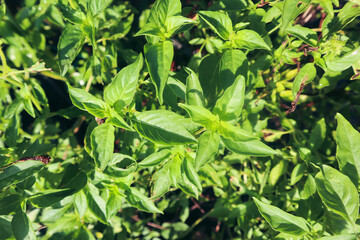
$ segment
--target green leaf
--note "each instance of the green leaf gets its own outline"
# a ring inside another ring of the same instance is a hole
[[[318,238],[318,240],[356,240],[357,238],[356,234],[340,234],[342,235],[331,236]]]
[[[312,128],[311,134],[309,138],[309,145],[311,150],[318,150],[324,141],[326,136],[326,123],[324,118],[323,118],[318,121],[313,129]]]
[[[335,58],[335,59],[328,62],[326,62],[327,69],[330,71],[335,72],[340,72],[345,70],[356,64],[359,60],[360,62],[360,47],[357,48],[343,56],[339,58]]]
[[[124,119],[112,108],[110,108],[108,112],[108,118],[106,119],[106,123],[108,123],[120,128],[122,128],[130,131],[134,131],[134,129],[126,123]]]
[[[171,36],[182,32],[186,30],[188,30],[197,22],[193,20],[180,15],[178,16],[172,16],[167,19],[165,24],[166,28],[166,32],[165,37],[171,37]]]
[[[162,196],[167,192],[169,191],[171,184],[171,179],[169,173],[170,162],[169,161],[167,165],[166,163],[163,167],[156,171],[156,172],[153,176],[151,182],[152,180],[151,198],[154,199],[160,198]]]
[[[24,108],[28,114],[34,118],[36,117],[35,111],[31,100],[29,97],[27,97],[23,99]]]
[[[344,28],[345,27],[359,16],[360,16],[360,9],[356,3],[348,2],[340,9],[340,10],[336,17],[332,17],[331,15],[327,16],[324,21],[322,26],[323,38],[327,37],[329,34],[334,33]]]
[[[220,56],[216,54],[212,54],[204,57],[201,62],[198,68],[199,76],[199,78],[204,94],[205,97],[212,106],[213,103],[214,105],[217,98],[217,94],[221,91],[221,82],[219,76],[219,67],[218,67],[220,59]]]
[[[221,97],[217,101],[213,110],[213,113],[219,116],[220,119],[224,121],[230,121],[235,119],[240,116],[244,102],[245,96],[245,78],[240,74],[235,80],[231,86],[227,88]]]
[[[96,166],[100,168],[102,170],[104,170],[107,165],[111,160],[113,158],[114,146],[115,137],[114,134],[115,130],[113,126],[107,123],[104,123],[94,128],[94,129],[91,134],[91,139],[92,155],[95,161]]]
[[[0,200],[0,215],[10,215],[16,212],[18,208],[19,209],[20,209],[20,205],[22,201],[21,196],[17,194],[11,194],[7,196],[6,196],[1,199]]]
[[[189,68],[185,68],[185,71],[189,74],[186,80],[186,104],[190,105],[199,106],[204,106],[205,104],[205,99],[203,95],[203,91],[199,80],[197,75],[194,71]]]
[[[172,115],[173,113],[169,111],[157,110],[152,111],[146,111],[141,113],[135,114],[136,118],[132,119],[135,128],[137,132],[145,138],[153,142],[164,145],[177,145],[188,144],[196,142],[195,138],[186,130],[184,126],[173,120]]]
[[[104,199],[99,196],[99,191],[94,185],[90,184],[85,189],[86,196],[87,200],[88,209],[97,217],[99,221],[105,224],[108,224],[106,207],[106,203]]]
[[[253,198],[258,209],[261,214],[274,230],[279,231],[283,233],[291,234],[301,236],[305,234],[310,233],[310,227],[308,222],[304,219],[300,217],[295,216],[284,211],[279,208],[266,203],[262,202],[258,199],[254,197]]]
[[[336,132],[336,141],[337,145],[336,152],[336,156],[341,172],[348,176],[357,187],[359,183],[360,169],[360,150],[359,146],[360,138],[360,133],[354,129],[351,125],[341,114],[337,113],[336,118],[338,122]]]
[[[192,120],[193,121],[207,128],[208,129],[216,129],[218,124],[218,118],[205,108],[200,106],[195,106],[183,104],[180,103],[179,106],[185,109],[189,114]]]
[[[158,99],[161,105],[163,102],[163,93],[166,83],[167,82],[173,59],[174,51],[172,43],[169,41],[164,41],[166,42],[161,42],[151,45],[147,50],[145,54],[146,58],[146,61],[150,76],[152,82],[155,86]]]
[[[262,157],[277,154],[277,152],[260,141],[259,140],[245,141],[247,142],[234,141],[230,139],[223,137],[221,137],[222,140],[227,148],[231,151],[239,154],[251,156],[255,156]]]
[[[8,124],[5,131],[5,144],[9,147],[15,147],[17,143],[18,134],[19,124],[17,116],[15,114]]]
[[[248,61],[246,56],[241,50],[235,49],[232,49],[228,50],[224,53],[223,54],[219,63],[219,71],[220,73],[219,78],[221,82],[223,89],[226,89],[233,84],[236,78],[240,75],[247,77],[248,65]]]
[[[291,174],[290,185],[295,185],[304,175],[306,171],[306,164],[304,163],[300,163],[302,164],[297,164],[294,168]]]
[[[64,76],[70,67],[72,62],[73,62],[78,53],[81,49],[84,41],[85,39],[85,35],[82,31],[78,25],[72,25],[68,24],[62,33],[59,40],[58,47],[58,51],[60,71],[61,75]]]
[[[141,52],[135,62],[122,69],[115,77],[110,85],[105,89],[104,94],[104,99],[110,106],[114,106],[115,110],[120,112],[123,108],[131,103],[136,91],[136,89],[140,72],[143,66],[143,58]]]
[[[323,165],[321,171],[315,176],[315,180],[318,192],[323,202],[328,209],[333,212],[341,216],[349,222],[354,224],[357,218],[359,210],[359,195],[355,186],[348,177],[335,169],[327,165]]]
[[[14,216],[11,223],[11,228],[16,240],[35,240],[36,236],[31,223],[29,220],[28,216],[21,210],[19,210]]]
[[[103,119],[103,118],[107,117],[108,113],[108,112],[110,108],[107,103],[97,98],[91,98],[93,99],[88,99],[83,101],[82,104],[86,110],[88,112],[96,117]]]
[[[84,215],[88,207],[87,204],[87,199],[85,194],[84,191],[80,191],[74,195],[74,206],[78,213],[80,218],[82,218]]]
[[[54,204],[59,202],[66,197],[72,195],[74,190],[70,189],[49,189],[51,190],[46,190],[36,194],[28,198],[32,205],[38,208],[41,208],[48,207]]]
[[[141,193],[137,189],[126,186],[125,191],[126,198],[125,196],[125,198],[128,203],[132,206],[139,209],[139,210],[148,212],[157,213],[162,213],[160,214],[164,213],[158,209],[155,205],[153,201],[152,201]]]
[[[171,155],[171,151],[168,149],[163,149],[163,150],[156,152],[150,155],[143,160],[139,163],[138,162],[138,166],[145,167],[153,167],[158,165],[165,160]]]
[[[218,152],[218,151],[220,144],[220,137],[218,133],[210,131],[205,131],[207,132],[202,133],[198,141],[198,148],[196,152],[196,155],[194,163],[195,170],[198,171],[205,165],[210,162],[214,160],[215,156]]]
[[[285,31],[285,30],[288,26],[299,14],[307,9],[310,3],[310,0],[307,0],[299,2],[298,0],[285,0],[283,6],[282,12],[282,16],[281,21],[282,19],[281,27],[281,31]]]
[[[288,164],[288,161],[284,160],[281,160],[271,169],[268,180],[270,186],[275,186],[278,181],[282,175],[283,176],[286,172]]]
[[[18,97],[10,103],[6,109],[4,116],[5,119],[10,119],[20,110],[18,109],[22,109],[23,105],[23,102],[21,98],[19,97]]]
[[[86,110],[85,105],[84,107],[83,102],[90,100],[96,101],[99,100],[99,99],[92,95],[88,92],[82,89],[78,88],[74,88],[69,85],[71,84],[67,84],[70,98],[73,104],[73,105],[82,110]]]
[[[315,31],[312,30],[308,28],[300,26],[301,25],[296,25],[294,26],[288,27],[286,30],[287,33],[295,36],[306,43],[314,47],[318,46],[317,45],[318,37]]]
[[[199,191],[200,192],[202,191],[202,187],[200,179],[197,173],[194,168],[193,163],[189,160],[189,156],[187,156],[183,161],[181,166],[181,170],[182,174],[185,174],[187,178]]]
[[[3,1],[3,3],[1,3],[0,8],[0,20],[4,19],[3,18],[6,14],[6,5]]]
[[[202,20],[203,20],[209,25],[211,29],[223,39],[225,40],[229,40],[230,36],[234,33],[233,32],[232,22],[228,15],[225,14],[220,12],[204,11],[199,11],[198,13]]]
[[[136,160],[131,157],[123,154],[117,153],[113,153],[113,158],[110,164],[105,167],[104,173],[112,177],[125,177],[127,176],[136,170],[137,166]]]
[[[154,23],[158,25],[159,26],[165,26],[166,20],[170,17],[176,15],[180,15],[181,11],[181,4],[180,0],[157,0],[154,4],[150,12],[149,19],[148,17],[148,22]]]
[[[135,37],[144,35],[147,36],[164,37],[164,32],[162,32],[159,26],[155,23],[153,23],[151,22],[146,24],[134,35]]]
[[[28,160],[26,161],[21,161],[13,164],[5,168],[4,170],[0,171],[0,189],[4,189],[4,188],[23,181],[24,180],[38,172],[38,171],[42,169],[45,164],[40,161],[32,160]]]
[[[237,32],[235,37],[234,40],[235,43],[238,48],[251,50],[258,49],[264,49],[270,51],[271,51],[271,49],[261,37],[258,33],[252,30],[245,29]]]
[[[94,17],[98,15],[102,12],[111,4],[113,0],[91,0],[87,1],[87,7],[90,11],[91,15]]]
[[[60,11],[64,19],[74,24],[82,24],[83,20],[85,17],[85,15],[80,11],[78,11],[70,7],[65,5],[60,1],[58,1],[56,5]]]
[[[181,176],[181,166],[182,160],[179,156],[175,155],[176,156],[172,158],[170,163],[169,164],[169,173],[171,182],[174,187],[178,188],[178,182]]]
[[[302,84],[306,84],[305,85],[311,82],[316,76],[316,69],[314,65],[314,63],[307,63],[301,68],[298,74],[297,74],[293,83],[293,87],[292,91],[293,97],[295,100],[296,96],[300,90]]]
[[[234,141],[245,141],[258,140],[259,138],[253,135],[249,132],[240,128],[239,126],[235,126],[227,122],[225,122],[221,121],[218,130],[219,134],[226,138],[230,139]]]
[[[107,201],[106,206],[107,215],[109,219],[113,216],[116,215],[121,208],[123,199],[123,196],[119,193],[118,189],[109,191],[109,196]]]

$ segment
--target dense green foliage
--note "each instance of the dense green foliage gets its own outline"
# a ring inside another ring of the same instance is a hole
[[[253,1],[249,0],[145,0],[131,1],[109,0],[11,0],[0,4],[0,239],[293,239],[358,239],[360,235],[359,208],[360,158],[360,134],[356,128],[360,125],[360,1],[316,0]]]

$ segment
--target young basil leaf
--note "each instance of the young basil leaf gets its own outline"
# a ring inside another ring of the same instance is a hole
[[[271,169],[268,180],[270,186],[272,186],[272,187],[276,185],[280,178],[281,177],[286,173],[288,165],[288,161],[286,160],[281,160]]]
[[[219,116],[220,119],[224,121],[230,121],[235,119],[240,116],[244,102],[245,96],[245,79],[243,76],[239,75],[235,80],[233,84],[225,90],[224,94],[218,99],[213,110],[213,113]]]
[[[313,129],[312,128],[311,134],[309,138],[309,145],[311,150],[318,150],[324,141],[326,136],[326,123],[324,118],[323,118],[318,121]]]
[[[172,182],[171,181],[169,170],[170,164],[170,162],[169,162],[166,164],[158,170],[156,172],[153,176],[152,179],[151,199],[157,199],[161,197],[167,192],[169,191],[170,187]]]
[[[74,204],[74,206],[80,218],[82,218],[84,215],[88,207],[87,205],[87,201],[86,196],[84,192],[85,191],[80,191],[74,195],[74,200],[73,198]]]
[[[202,20],[203,20],[209,25],[211,29],[223,39],[225,40],[229,40],[231,35],[233,34],[233,31],[232,22],[229,16],[225,14],[220,12],[204,11],[199,11],[198,13]]]
[[[236,78],[240,75],[247,77],[248,67],[248,61],[246,56],[241,50],[235,49],[230,49],[223,53],[223,54],[219,63],[219,78],[221,82],[223,89],[226,89],[233,84]]]
[[[165,26],[166,22],[167,19],[172,16],[179,15],[180,15],[181,11],[181,1],[179,0],[157,0],[152,7],[149,15],[148,22],[154,23],[159,26]]]
[[[96,216],[99,221],[105,224],[108,224],[108,218],[106,208],[106,204],[105,200],[101,197],[99,195],[99,191],[94,185],[90,184],[85,188],[85,191],[87,200],[87,204],[90,211]]]
[[[188,144],[196,142],[195,138],[186,130],[184,126],[175,121],[171,118],[172,112],[168,111],[155,110],[153,111],[146,111],[141,113],[135,114],[136,118],[132,119],[135,128],[138,133],[149,140],[159,144],[166,145],[177,145]]]
[[[149,199],[136,189],[134,188],[127,187],[125,190],[125,194],[126,196],[125,198],[128,203],[132,206],[139,209],[139,210],[149,212],[155,213],[159,213],[163,214],[163,212],[158,209],[155,205],[154,202]]]
[[[56,5],[60,11],[64,19],[74,24],[82,24],[83,20],[85,17],[84,13],[81,12],[76,10],[71,7],[65,5],[60,1],[58,1]]]
[[[343,56],[339,58],[335,58],[334,60],[328,61],[327,60],[326,65],[328,70],[334,72],[340,72],[345,70],[356,64],[359,60],[360,62],[360,47],[357,48]]]
[[[193,20],[179,15],[180,16],[173,16],[169,17],[166,21],[166,32],[165,37],[171,37],[171,36],[182,32],[188,30],[192,28],[192,26],[197,22]]]
[[[237,32],[235,37],[234,40],[235,45],[239,48],[244,49],[254,50],[255,49],[264,49],[270,51],[271,51],[271,49],[268,44],[264,41],[258,33],[252,30],[245,29]]]
[[[11,222],[11,228],[16,240],[21,240],[25,239],[34,240],[36,239],[36,236],[32,226],[31,222],[26,214],[20,208],[14,216]]]
[[[316,69],[314,65],[314,63],[308,63],[304,65],[296,76],[294,81],[293,83],[293,87],[292,91],[293,99],[295,99],[299,91],[300,91],[301,85],[305,85],[309,83],[315,79],[316,75]]]
[[[16,114],[15,114],[8,124],[5,131],[5,144],[9,147],[15,147],[17,142],[19,125],[18,119]]]
[[[86,110],[88,112],[96,117],[103,119],[103,118],[107,117],[109,109],[110,109],[109,105],[105,102],[97,98],[91,98],[93,99],[88,99],[82,102],[82,104]]]
[[[205,104],[205,100],[203,95],[203,91],[199,80],[198,77],[194,71],[189,68],[185,68],[185,71],[189,74],[186,80],[186,97],[185,95],[186,104],[190,105],[199,106],[204,106]]]
[[[226,138],[230,139],[234,141],[245,141],[258,140],[259,138],[255,136],[251,133],[245,130],[244,130],[237,126],[235,126],[227,122],[221,121],[218,130],[219,134]]]
[[[304,163],[300,163],[302,164],[297,164],[294,168],[291,175],[290,184],[291,185],[293,186],[294,185],[303,177],[306,171],[306,164]]]
[[[208,163],[214,160],[215,155],[219,152],[218,151],[220,144],[220,137],[218,133],[210,131],[205,131],[207,132],[202,133],[198,141],[198,148],[196,152],[196,155],[194,163],[195,170],[198,171],[204,166]]]
[[[130,104],[135,94],[140,72],[143,66],[143,58],[141,52],[135,62],[122,69],[115,77],[110,85],[105,89],[104,94],[104,99],[110,106],[114,106],[115,110],[119,112],[126,106]]]
[[[306,43],[314,47],[318,46],[317,45],[318,38],[316,32],[311,29],[297,25],[286,28],[286,32],[288,33],[295,36]]]
[[[145,53],[146,58],[146,62],[149,72],[152,83],[155,85],[157,96],[161,105],[163,102],[163,93],[166,83],[167,82],[173,59],[174,51],[172,43],[169,41],[164,41],[166,42],[161,42],[154,44],[149,47]]]
[[[104,123],[94,128],[94,129],[91,134],[91,141],[92,155],[95,161],[96,166],[100,168],[102,170],[104,170],[107,165],[111,160],[113,156],[114,148],[114,144],[115,138],[114,134],[115,130],[113,126],[108,123]]]
[[[189,160],[189,156],[187,156],[183,161],[181,166],[181,170],[182,174],[185,174],[187,178],[199,191],[200,192],[202,191],[202,187],[200,179],[197,173],[194,168],[193,163]]]
[[[326,17],[322,25],[322,38],[326,38],[329,34],[334,33],[340,30],[346,26],[360,15],[360,10],[357,3],[349,2],[347,2],[340,10],[336,17],[333,17],[330,15]]]
[[[150,155],[140,162],[139,161],[138,166],[145,167],[153,167],[158,165],[165,160],[171,155],[171,151],[168,149],[164,149],[162,150],[154,153]]]
[[[121,208],[122,204],[123,196],[120,195],[117,190],[111,190],[113,191],[109,191],[109,195],[108,199],[106,203],[106,211],[108,218],[110,218],[116,214]]]
[[[58,47],[58,51],[60,71],[61,75],[64,76],[70,67],[71,65],[81,48],[85,39],[85,35],[80,28],[79,25],[72,25],[68,24],[62,33],[59,40]]]
[[[137,164],[135,160],[131,157],[123,154],[115,153],[114,152],[113,157],[113,158],[110,164],[105,167],[104,173],[112,177],[118,177],[118,178],[127,176],[135,171],[137,167]]]
[[[108,117],[106,121],[106,122],[115,126],[121,128],[131,131],[134,131],[134,129],[125,122],[125,121],[114,109],[110,108],[108,112],[107,111]]]
[[[262,157],[277,154],[277,152],[260,141],[259,140],[245,141],[247,142],[234,141],[230,139],[223,137],[221,137],[222,140],[226,147],[227,148],[231,151],[240,154],[244,155]]]
[[[186,110],[190,116],[192,120],[193,121],[207,128],[208,129],[212,129],[217,127],[218,123],[218,118],[205,108],[201,106],[195,106],[183,104],[180,103],[179,106]]]
[[[310,0],[307,0],[303,1],[300,3],[296,0],[285,0],[283,6],[282,12],[282,16],[281,31],[285,31],[285,30],[288,26],[299,14],[307,9],[310,3]]]
[[[315,176],[315,180],[318,192],[323,202],[328,209],[333,212],[341,216],[349,222],[354,224],[357,218],[359,211],[359,195],[357,189],[348,177],[337,170],[331,167],[326,165],[322,165],[321,171]]]
[[[146,24],[134,35],[135,37],[144,35],[147,36],[164,37],[164,31],[160,31],[163,30],[155,23],[153,23],[151,22]]]
[[[169,173],[171,182],[174,187],[177,188],[179,187],[178,184],[179,179],[180,181],[181,173],[181,166],[182,160],[179,156],[174,156],[169,164]]]
[[[93,100],[95,101],[100,100],[88,92],[82,89],[78,88],[74,88],[67,84],[70,98],[73,104],[73,105],[82,110],[86,111],[86,109],[82,102],[84,102],[88,100]]]
[[[94,17],[98,15],[102,12],[111,4],[113,0],[90,0],[88,1],[87,2],[87,6],[88,10],[90,10],[91,15]]]
[[[258,209],[261,214],[274,230],[289,234],[292,234],[297,236],[301,236],[306,234],[311,231],[309,223],[304,219],[300,217],[295,216],[284,211],[279,208],[266,203],[262,202],[258,199],[254,197],[253,198]]]
[[[356,186],[358,186],[358,182],[360,177],[360,164],[359,159],[360,149],[357,144],[360,142],[360,133],[354,129],[350,123],[339,113],[337,113],[336,118],[338,122],[336,132],[336,141],[337,145],[336,152],[336,156],[339,166],[340,170],[349,177]]]

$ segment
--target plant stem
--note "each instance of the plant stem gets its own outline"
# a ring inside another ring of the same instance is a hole
[[[210,210],[210,211],[194,222],[189,229],[188,229],[181,235],[180,235],[179,239],[183,239],[185,237],[199,224],[206,218],[215,210],[213,209]]]

